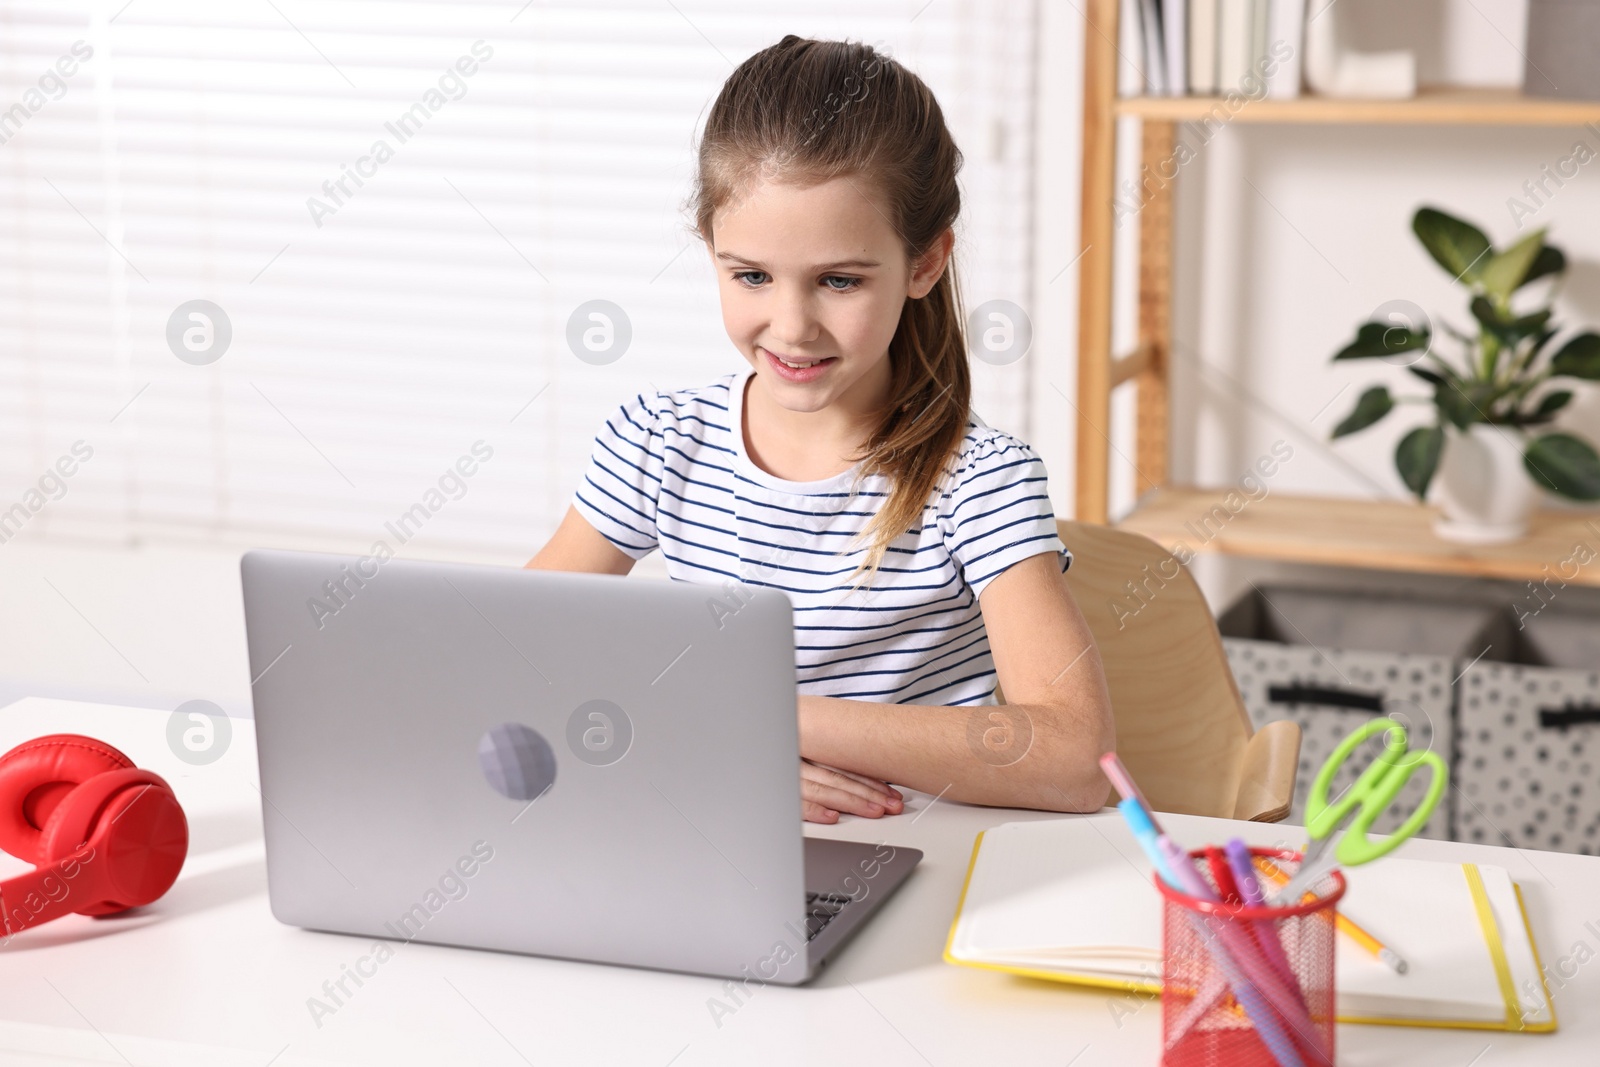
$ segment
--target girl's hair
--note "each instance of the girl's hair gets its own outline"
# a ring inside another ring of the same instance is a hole
[[[807,39],[792,34],[748,58],[727,79],[709,113],[698,149],[695,187],[689,203],[698,237],[713,245],[712,218],[723,209],[737,210],[740,201],[759,181],[776,181],[805,187],[836,178],[854,180],[865,196],[876,194],[912,263],[928,251],[957,218],[961,199],[956,177],[963,158],[946,128],[938,102],[923,81],[894,60],[861,43]],[[878,472],[888,477],[891,493],[859,536],[873,541],[855,573],[875,574],[890,544],[904,532],[922,527],[925,507],[966,433],[972,387],[953,253],[935,286],[921,299],[906,299],[888,354],[891,367],[890,395],[866,444],[852,494],[864,476]]]

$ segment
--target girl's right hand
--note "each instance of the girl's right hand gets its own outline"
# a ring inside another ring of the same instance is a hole
[[[802,758],[800,766],[803,820],[831,824],[836,822],[841,811],[870,818],[878,818],[886,814],[899,814],[904,810],[903,795],[884,781],[815,763]]]

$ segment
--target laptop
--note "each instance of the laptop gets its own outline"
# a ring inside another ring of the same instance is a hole
[[[922,852],[901,846],[811,838],[802,834],[792,605],[781,591],[733,582],[717,587],[657,579],[254,549],[241,562],[271,909],[281,922],[321,931],[505,951],[789,985],[810,981],[908,876]]]

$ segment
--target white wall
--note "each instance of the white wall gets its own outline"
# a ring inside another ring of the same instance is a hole
[[[1035,143],[1033,299],[1028,309],[1034,324],[1034,345],[1025,360],[1030,374],[1029,440],[1047,465],[1051,499],[1058,517],[1073,515],[1074,461],[1077,419],[1071,405],[1076,402],[1077,259],[1080,253],[1079,214],[1083,32],[1083,19],[1076,5],[1049,1],[1040,5]]]

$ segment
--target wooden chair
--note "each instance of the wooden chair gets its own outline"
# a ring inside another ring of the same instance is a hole
[[[1119,755],[1157,811],[1275,822],[1287,817],[1292,799],[1300,742],[1299,726],[1282,720],[1254,732],[1227,662],[1213,615],[1191,575],[1169,552],[1145,536],[1098,525],[1058,519],[1059,535],[1075,556],[1065,576],[1095,640],[1105,668],[1114,713]]]

